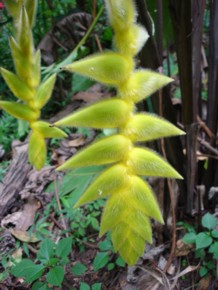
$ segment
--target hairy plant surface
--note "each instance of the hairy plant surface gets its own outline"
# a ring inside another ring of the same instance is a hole
[[[165,85],[169,84],[173,80],[165,76],[148,70],[136,69],[134,58],[146,42],[148,35],[144,28],[136,23],[136,10],[132,0],[107,0],[106,5],[110,22],[115,34],[114,39],[115,50],[110,52],[103,52],[73,63],[62,69],[83,75],[105,84],[117,87],[117,94],[115,98],[104,100],[74,113],[55,123],[55,126],[62,126],[104,128],[117,128],[117,133],[94,143],[71,158],[57,170],[62,170],[79,167],[103,164],[111,164],[88,188],[77,203],[76,207],[93,200],[107,196],[108,198],[102,217],[100,233],[101,237],[106,231],[111,231],[112,239],[115,248],[129,265],[133,265],[144,250],[145,241],[152,242],[152,234],[150,218],[154,218],[161,223],[163,222],[162,216],[156,200],[150,186],[139,176],[157,176],[173,178],[182,178],[164,159],[150,149],[140,147],[134,143],[152,140],[157,138],[185,134],[167,121],[154,115],[145,113],[137,113],[135,105]]]
[[[49,123],[39,120],[40,116],[40,111],[51,97],[56,78],[56,75],[53,75],[43,83],[40,82],[41,76],[41,60],[40,51],[35,51],[34,46],[32,32],[32,27],[34,23],[37,0],[27,0],[19,1],[5,0],[5,4],[8,10],[13,17],[15,30],[14,31],[15,37],[10,37],[9,40],[16,73],[11,72],[1,67],[1,73],[4,79],[11,91],[21,102],[0,101],[0,108],[1,108],[16,118],[28,121],[32,130],[29,141],[29,146],[28,153],[30,162],[38,170],[44,166],[46,159],[46,145],[45,138],[61,138],[66,137],[66,134],[61,130],[57,128],[51,128]]]

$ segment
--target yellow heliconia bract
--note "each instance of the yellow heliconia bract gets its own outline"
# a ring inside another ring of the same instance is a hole
[[[1,68],[0,70],[3,77],[6,83],[14,95],[15,96],[21,100],[22,100],[25,102],[27,102],[33,99],[35,94],[18,76],[11,72],[5,69]]]
[[[133,0],[118,0],[120,1],[114,0],[107,0],[105,1],[107,8],[107,10],[111,26],[116,30],[123,30],[127,29],[132,26],[135,21],[135,19],[137,15]]]
[[[119,163],[113,166],[112,166],[101,173],[96,179],[89,187],[84,193],[75,206],[76,207],[77,207],[83,204],[97,199],[102,198],[111,194],[116,190],[121,188],[126,187],[127,180],[129,179],[128,170],[125,164],[120,163],[119,165]]]
[[[136,103],[148,97],[156,91],[165,85],[166,85],[174,80],[170,78],[160,74],[153,72],[149,70],[138,70],[140,71],[135,71],[128,80],[127,82],[123,83],[119,86],[119,96],[123,99],[131,100]]]
[[[91,57],[88,57],[82,60],[73,63],[62,68],[63,69],[83,75],[91,78],[95,80],[106,84],[117,85],[121,83],[127,79],[131,71],[133,66],[133,62],[129,60],[129,61],[124,57],[120,54],[116,53],[107,52],[105,53],[97,54]]]
[[[19,119],[25,120],[31,122],[37,120],[39,117],[39,111],[35,111],[33,110],[28,106],[24,104],[13,102],[4,101],[0,101],[0,108],[4,109],[6,112]]]
[[[87,166],[92,165],[97,165],[114,163],[124,159],[127,154],[128,150],[125,149],[131,147],[132,143],[129,139],[122,135],[114,135],[103,139],[93,144],[84,150],[78,153],[76,156],[69,159],[63,165],[59,167],[59,170],[62,170],[71,168]],[[98,156],[98,158],[95,157]]]
[[[51,127],[51,125],[49,123],[42,121],[31,122],[31,128],[35,131],[39,133],[45,138],[62,138],[67,137],[67,134],[58,128],[54,127]]]
[[[179,135],[184,135],[184,132],[166,120],[157,116],[153,114],[145,113],[147,114],[135,114],[125,125],[121,131],[124,135],[129,137],[132,141],[136,142],[143,141],[150,141],[158,138]]]
[[[135,104],[148,97],[159,89],[173,81],[170,77],[148,70],[134,68],[134,57],[142,47],[148,38],[148,34],[143,27],[135,23],[137,14],[133,0],[105,0],[110,22],[115,34],[114,40],[115,52],[106,52],[83,59],[67,66],[63,69],[89,77],[103,83],[116,86],[117,94],[115,98],[100,101],[74,113],[56,122],[55,126],[82,126],[97,128],[116,128],[116,133],[97,142],[75,155],[58,168],[58,170],[70,169],[75,167],[115,163],[101,173],[87,189],[74,206],[77,207],[91,201],[104,197],[108,197],[103,214],[100,229],[100,236],[110,230],[114,247],[129,265],[133,265],[144,251],[146,241],[152,244],[152,235],[150,218],[155,218],[158,222],[163,223],[162,215],[155,197],[149,185],[139,176],[156,176],[182,179],[181,175],[168,163],[156,153],[149,149],[135,147],[134,142],[149,141],[157,138],[184,134],[185,133],[165,120],[153,114],[136,114]]]
[[[49,78],[39,87],[34,100],[36,108],[41,109],[47,103],[51,96],[56,79],[56,74],[54,74]]]
[[[125,124],[127,120],[131,117],[132,105],[122,100],[117,98],[113,98],[96,103],[78,111],[56,122],[54,125],[59,126],[82,127],[92,127],[97,129],[110,128],[116,128],[121,126]]]
[[[44,166],[46,158],[46,145],[45,138],[62,138],[67,136],[62,130],[50,126],[48,122],[39,121],[41,108],[47,103],[52,93],[56,78],[55,74],[51,76],[48,80],[41,84],[40,85],[41,73],[41,56],[39,50],[35,52],[32,33],[32,29],[35,17],[37,4],[37,0],[25,0],[19,1],[5,0],[4,2],[9,12],[13,17],[15,29],[14,37],[9,37],[10,46],[16,72],[15,74],[3,68],[0,69],[0,71],[5,81],[15,97],[24,102],[22,103],[4,101],[0,101],[0,107],[7,112],[18,119],[22,119],[29,122],[32,130],[29,142],[28,154],[30,163],[39,171]]]
[[[28,155],[30,163],[33,164],[36,169],[39,170],[44,166],[46,159],[47,152],[46,147],[46,145],[44,137],[40,133],[36,132],[33,131],[30,136],[29,142]]]

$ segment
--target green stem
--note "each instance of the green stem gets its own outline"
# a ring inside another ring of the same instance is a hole
[[[50,73],[59,73],[61,68],[66,65],[70,64],[71,62],[77,58],[78,54],[79,53],[77,53],[79,49],[86,41],[90,35],[99,19],[104,9],[104,6],[102,5],[97,15],[89,28],[84,36],[73,50],[66,59],[65,59],[60,63],[54,67],[54,65],[52,65],[46,69],[46,79]]]

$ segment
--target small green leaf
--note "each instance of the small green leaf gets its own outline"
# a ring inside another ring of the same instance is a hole
[[[200,277],[206,276],[205,275],[208,273],[208,269],[207,268],[202,266],[199,271]]]
[[[58,243],[57,247],[56,248],[56,252],[57,256],[62,258],[67,257],[70,253],[72,249],[73,240],[72,237],[68,237],[68,238],[61,239]]]
[[[79,290],[90,290],[90,286],[86,283],[82,282],[81,281]]]
[[[51,239],[44,239],[41,245],[37,255],[37,259],[43,262],[49,262],[50,259],[53,258],[54,254],[54,250],[55,244]]]
[[[94,271],[96,272],[97,271],[102,268],[106,265],[107,265],[109,260],[109,256],[108,252],[98,252],[93,262]]]
[[[52,268],[48,273],[46,276],[47,281],[48,283],[53,285],[56,286],[61,286],[62,283],[64,278],[64,271],[63,267],[59,266],[55,266],[57,267]]]
[[[213,270],[211,269],[215,269],[215,264],[213,260],[209,260],[211,261],[208,261],[206,265],[208,269]]]
[[[209,253],[212,253],[213,254],[215,259],[218,259],[218,241],[216,242],[215,242],[211,245],[209,249]]]
[[[93,290],[101,290],[102,283],[96,283],[92,285],[91,288]]]
[[[208,233],[203,232],[198,234],[197,233],[196,240],[196,249],[202,249],[207,247],[210,246],[213,240],[212,239],[208,234]]]
[[[114,269],[115,268],[115,264],[113,263],[109,263],[107,267],[108,271],[110,271]]]
[[[196,234],[192,232],[185,234],[182,240],[183,240],[183,242],[187,244],[191,244],[195,243],[196,239]]]
[[[30,260],[28,259],[24,259],[19,263],[12,267],[11,272],[14,276],[19,277],[24,277],[27,283],[30,283],[36,280],[40,277],[41,277],[44,271],[45,268],[42,264],[38,265],[34,263]]]
[[[83,91],[85,91],[92,86],[95,82],[86,77],[80,76],[82,75],[73,74],[73,84],[72,88],[73,92],[72,92],[73,94]]]
[[[119,256],[116,260],[116,265],[118,265],[120,267],[124,267],[125,265],[125,261],[120,257]]]
[[[99,248],[101,251],[105,251],[110,250],[112,249],[112,245],[110,241],[108,240],[103,240],[105,241],[101,241],[99,244]]]
[[[214,238],[218,238],[218,230],[213,230],[211,233],[211,234]]]
[[[72,268],[72,273],[77,276],[83,275],[86,271],[87,269],[87,267],[83,264],[79,262],[77,262]]]
[[[217,223],[216,220],[216,218],[212,215],[209,213],[208,213],[204,215],[202,219],[202,226],[210,230],[215,228]]]
[[[47,290],[52,289],[48,287],[47,283],[39,282],[35,282],[32,286],[32,290]]]
[[[202,260],[205,258],[206,254],[204,249],[196,249],[195,254],[195,258],[200,258]]]

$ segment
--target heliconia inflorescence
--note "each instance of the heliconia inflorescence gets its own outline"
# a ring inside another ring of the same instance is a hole
[[[38,170],[44,166],[46,158],[46,145],[45,138],[62,138],[67,136],[63,131],[58,128],[52,128],[49,123],[45,122],[39,120],[40,116],[40,111],[50,98],[52,93],[56,78],[56,75],[52,75],[43,83],[40,82],[41,76],[41,60],[40,51],[35,51],[34,46],[32,32],[32,27],[34,23],[35,13],[37,5],[37,0],[29,0],[17,1],[5,0],[4,2],[9,12],[13,17],[15,29],[15,37],[10,37],[9,41],[15,68],[16,74],[1,67],[1,73],[4,79],[11,91],[21,102],[0,101],[0,108],[1,108],[16,118],[28,121],[32,130],[29,142],[28,154],[30,163]]]
[[[106,5],[110,22],[115,34],[114,38],[115,52],[103,52],[73,63],[62,69],[83,75],[105,84],[114,85],[117,89],[116,97],[98,102],[76,112],[56,122],[54,126],[62,126],[104,128],[117,128],[117,133],[94,143],[71,158],[57,169],[62,170],[78,167],[105,164],[112,164],[99,175],[83,194],[77,203],[76,207],[91,201],[104,197],[108,197],[102,217],[100,232],[101,237],[106,231],[111,231],[112,240],[115,248],[129,265],[133,265],[143,253],[145,245],[145,241],[152,242],[152,235],[150,218],[154,218],[162,224],[163,220],[158,204],[150,187],[140,176],[156,176],[182,179],[181,177],[169,164],[156,153],[149,149],[138,147],[135,143],[152,140],[158,138],[184,134],[184,132],[165,120],[152,114],[144,113],[136,113],[135,104],[146,98],[165,85],[170,83],[173,79],[149,70],[135,68],[134,58],[149,37],[146,30],[136,23],[136,9],[132,0],[106,0]]]

